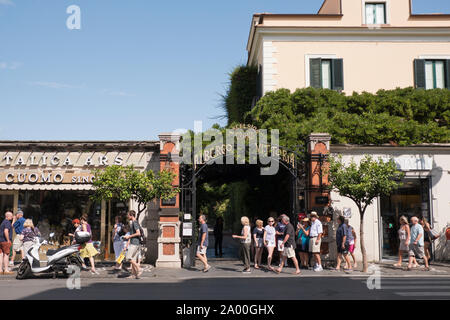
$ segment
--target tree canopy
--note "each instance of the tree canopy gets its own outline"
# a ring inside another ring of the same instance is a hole
[[[347,96],[332,90],[324,89],[307,88],[299,89],[292,93],[287,89],[281,89],[268,93],[260,99],[254,108],[246,114],[245,122],[250,123],[260,128],[280,129],[280,143],[291,148],[303,143],[311,132],[326,132],[332,135],[332,143],[345,144],[373,144],[378,145],[388,143],[400,146],[424,143],[448,143],[450,139],[450,90],[446,89],[420,90],[412,88],[389,90],[380,90],[375,94],[365,92],[357,93]]]
[[[175,178],[175,174],[169,171],[163,171],[156,174],[151,170],[145,171],[141,171],[136,169],[132,166],[125,167],[116,165],[112,165],[100,170],[94,170],[95,178],[93,184],[94,191],[93,198],[97,200],[105,200],[118,199],[122,201],[127,201],[134,198],[138,203],[138,217],[146,208],[148,203],[156,199],[162,199],[166,200],[176,196],[178,189],[172,186],[173,179]]]

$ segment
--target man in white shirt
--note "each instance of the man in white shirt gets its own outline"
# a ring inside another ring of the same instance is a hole
[[[310,215],[311,224],[310,233],[310,237],[309,250],[313,255],[316,262],[313,269],[316,273],[317,272],[323,271],[321,264],[320,252],[321,242],[323,231],[323,227],[316,212],[314,210]]]

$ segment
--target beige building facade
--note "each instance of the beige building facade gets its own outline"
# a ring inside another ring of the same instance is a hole
[[[411,0],[383,0],[377,1],[355,0],[326,0],[317,14],[257,14],[253,16],[247,47],[249,65],[258,66],[261,81],[259,97],[270,91],[285,88],[292,90],[311,86],[333,89],[349,94],[362,91],[375,92],[380,89],[392,89],[412,86],[429,89],[450,87],[450,14],[413,14]]]
[[[369,155],[376,159],[381,158],[386,160],[393,159],[399,168],[405,175],[400,188],[390,195],[376,198],[366,211],[364,221],[365,244],[369,261],[378,261],[388,259],[395,259],[398,253],[398,237],[399,219],[402,215],[409,218],[413,216],[425,217],[436,231],[441,232],[441,237],[434,241],[432,251],[436,260],[450,260],[450,242],[446,241],[445,232],[446,228],[450,227],[450,144],[433,144],[406,147],[378,146],[331,145],[331,156],[341,155],[343,160],[346,165],[352,161],[358,163],[365,155]],[[359,212],[355,204],[351,199],[341,196],[335,192],[331,193],[332,205],[336,215],[351,212],[350,222],[359,237],[360,225]],[[355,252],[358,259],[362,258],[358,239]]]

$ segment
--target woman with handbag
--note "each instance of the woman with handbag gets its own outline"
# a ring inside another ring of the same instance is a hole
[[[30,250],[33,245],[35,237],[39,237],[40,233],[37,227],[34,227],[33,221],[31,219],[27,219],[24,223],[23,228],[21,235],[23,243],[24,255],[26,256],[27,252]]]
[[[259,269],[259,265],[261,265],[261,258],[264,247],[264,236],[265,230],[263,227],[263,221],[258,219],[256,222],[256,225],[253,231],[253,238],[255,245],[255,262],[254,267],[255,269]]]
[[[310,238],[309,235],[310,227],[310,223],[309,219],[305,217],[297,226],[297,246],[299,253],[301,264],[301,269],[308,269],[309,267],[309,242]]]
[[[89,232],[91,234],[91,238],[87,243],[83,244],[80,251],[80,255],[82,259],[89,258],[90,263],[91,267],[91,273],[96,275],[100,274],[96,271],[95,266],[94,257],[100,253],[94,248],[92,241],[92,236],[91,227],[88,223],[88,216],[87,214],[83,214],[80,219],[81,224],[78,228],[76,232],[79,231]],[[83,268],[87,268],[86,267],[83,263]]]
[[[115,256],[116,261],[118,259],[124,248],[124,243],[121,237],[125,235],[123,222],[122,224],[120,217],[121,216],[116,216],[115,219],[115,224],[113,230],[113,245]],[[122,262],[120,264],[116,262],[115,270],[120,270],[122,266]]]
[[[425,254],[429,262],[432,258],[432,242],[439,238],[439,233],[434,230],[426,219],[426,218],[422,217],[420,221],[421,225],[423,226],[424,232],[424,244]]]
[[[398,262],[393,266],[397,267],[401,267],[402,265],[402,259],[404,254],[409,252],[410,238],[411,237],[410,232],[410,228],[408,223],[408,219],[404,216],[400,216],[400,225],[401,225],[398,231],[399,239],[399,253]]]

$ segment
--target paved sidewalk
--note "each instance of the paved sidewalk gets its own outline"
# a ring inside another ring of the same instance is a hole
[[[335,271],[332,269],[325,269],[321,272],[315,272],[311,269],[307,270],[302,270],[302,275],[292,275],[295,269],[291,267],[285,267],[280,275],[263,267],[259,270],[252,268],[251,274],[245,274],[241,272],[243,268],[242,264],[239,260],[223,259],[210,259],[210,265],[213,267],[206,273],[202,272],[202,265],[200,261],[196,261],[196,268],[184,269],[156,268],[150,265],[143,264],[144,272],[141,278],[149,280],[153,279],[180,280],[203,278],[249,278],[300,277],[368,277],[374,270],[379,271],[382,277],[435,277],[444,276],[448,277],[450,274],[450,264],[446,263],[440,263],[432,264],[429,272],[420,267],[406,272],[406,264],[401,268],[396,268],[390,263],[385,263],[369,264],[370,269],[368,273],[362,273],[361,263],[357,269],[351,272]],[[94,280],[99,279],[124,278],[130,275],[125,271],[113,271],[113,263],[105,262],[103,263],[97,263],[97,270],[100,274],[95,276],[88,271],[81,271],[81,277]],[[15,279],[15,275],[0,275],[0,280],[10,280]],[[51,275],[40,275],[39,278],[47,278],[52,277]],[[14,269],[17,269],[17,264]]]

